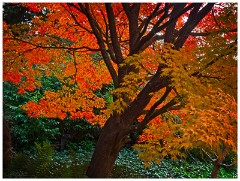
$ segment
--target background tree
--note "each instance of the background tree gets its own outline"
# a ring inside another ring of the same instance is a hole
[[[100,124],[103,128],[87,172],[88,177],[108,177],[119,152],[128,140],[128,135],[134,131],[141,132],[151,120],[168,111],[178,109],[186,104],[188,92],[196,91],[194,81],[199,82],[197,75],[191,84],[191,90],[183,90],[190,85],[174,79],[173,73],[180,73],[184,71],[172,71],[175,63],[175,70],[180,70],[178,67],[185,58],[180,50],[190,35],[207,35],[204,31],[204,17],[207,17],[214,7],[213,3],[159,3],[153,4],[127,3],[105,4],[71,3],[37,4],[33,3],[23,5],[35,12],[42,12],[43,16],[36,16],[30,22],[11,27],[5,23],[3,24],[4,32],[3,40],[4,44],[4,79],[11,81],[19,86],[19,93],[26,91],[32,91],[37,87],[42,87],[37,78],[46,75],[55,75],[61,82],[61,89],[55,92],[45,91],[45,97],[38,102],[30,102],[22,108],[28,111],[29,116],[38,117],[42,115],[46,117],[56,117],[64,120],[68,114],[72,117],[86,118],[93,124]],[[93,92],[104,83],[110,83],[110,77],[113,82],[115,89],[113,93],[113,103],[106,108],[104,100],[97,97]],[[92,62],[90,54],[96,51],[101,53],[103,62]],[[93,114],[94,108],[102,109],[102,114]],[[186,70],[185,77],[190,76]],[[218,7],[216,11],[215,15],[220,11]],[[178,92],[178,88],[185,91]]]

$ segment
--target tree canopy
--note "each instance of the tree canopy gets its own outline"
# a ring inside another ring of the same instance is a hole
[[[129,136],[133,131],[146,137],[149,145],[139,145],[147,150],[158,143],[160,150],[168,148],[159,142],[170,132],[176,137],[175,132],[178,131],[181,139],[173,139],[175,145],[180,143],[187,148],[192,140],[189,135],[198,134],[193,138],[198,144],[207,144],[203,147],[219,149],[220,142],[226,144],[236,152],[236,132],[237,58],[237,3],[104,3],[21,3],[8,6],[21,6],[29,17],[23,16],[27,21],[22,20],[18,23],[10,23],[6,18],[3,23],[3,80],[15,83],[18,87],[18,93],[22,94],[42,87],[40,80],[42,76],[54,76],[61,82],[57,91],[44,90],[44,97],[35,102],[31,101],[22,107],[27,113],[29,117],[37,117],[58,118],[62,120],[69,116],[72,120],[85,118],[92,124],[98,124],[104,128],[100,137],[87,174],[91,177],[108,177],[119,150],[129,141]],[[112,92],[113,100],[112,104],[106,104],[103,98],[97,96],[95,92],[105,84],[114,84],[114,88]],[[181,123],[176,131],[176,126],[165,119],[164,114],[181,114]],[[169,155],[177,156],[179,152],[175,150]],[[228,129],[233,130],[233,135],[228,134]],[[170,153],[167,152],[161,155],[158,159]],[[223,101],[229,100],[228,105]],[[107,163],[100,166],[103,161]],[[203,129],[199,130],[200,125]]]

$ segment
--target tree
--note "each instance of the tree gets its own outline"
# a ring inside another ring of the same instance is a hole
[[[217,14],[220,10],[218,5],[215,13],[211,10],[215,9],[213,3],[119,3],[91,3],[62,3],[44,4],[32,3],[23,5],[35,12],[42,12],[43,16],[36,16],[28,23],[23,23],[18,26],[11,27],[3,23],[4,33],[3,39],[4,43],[4,79],[14,82],[19,86],[19,93],[26,91],[32,91],[37,87],[42,87],[37,79],[43,75],[53,75],[59,78],[61,82],[61,89],[56,92],[46,91],[43,99],[38,102],[30,102],[22,108],[28,111],[29,116],[37,117],[43,115],[47,117],[58,117],[63,120],[68,114],[72,117],[84,117],[94,124],[100,124],[103,128],[87,172],[88,177],[108,177],[120,150],[129,140],[128,135],[134,131],[140,133],[150,121],[166,112],[180,108],[185,105],[184,98],[187,92],[178,93],[177,89],[181,86],[180,82],[174,81],[171,71],[172,66],[177,67],[185,57],[181,50],[185,43],[191,44],[189,37],[207,35],[211,32],[203,32],[206,25],[205,17],[211,19],[211,14]],[[104,101],[95,95],[94,91],[104,83],[109,83],[112,79],[115,89],[113,93],[113,103],[106,108]],[[92,62],[90,55],[94,52],[100,52],[103,62]],[[102,114],[93,114],[95,108],[101,109]],[[194,76],[198,82],[197,73],[192,75],[185,73],[184,76]],[[227,32],[236,31],[228,28]],[[183,83],[183,87],[188,85]]]

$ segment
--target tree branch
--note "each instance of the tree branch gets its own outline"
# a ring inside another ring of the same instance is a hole
[[[151,120],[150,118],[158,106],[164,101],[171,91],[171,88],[167,87],[165,92],[159,100],[154,103],[154,104],[146,114],[146,115],[141,123],[140,122],[137,129],[139,133],[140,132],[141,132],[146,124],[149,124],[147,123]]]
[[[98,42],[100,49],[102,55],[105,63],[108,69],[113,80],[115,88],[116,87],[118,87],[118,77],[116,72],[109,58],[104,42],[102,35],[101,29],[100,31],[99,28],[100,28],[99,26],[95,19],[93,18],[89,10],[89,6],[87,3],[86,8],[85,8],[82,3],[78,3],[82,11],[88,19],[89,22],[93,32]]]
[[[212,162],[214,162],[218,159],[214,159],[202,148],[201,150],[205,153]]]
[[[219,165],[223,167],[230,167],[236,164],[234,163],[228,164],[220,163]]]
[[[19,38],[14,37],[12,38],[8,38],[6,39],[13,40],[14,40],[26,43],[31,45],[37,48],[50,49],[59,49],[74,50],[80,50],[95,51],[100,51],[100,49],[90,48],[86,46],[78,47],[72,47],[56,46],[46,46],[38,45],[34,43],[19,39]]]
[[[105,41],[107,45],[108,49],[109,50],[107,50],[113,62],[117,64],[116,57],[115,57],[112,45],[109,41],[109,36],[108,31],[109,33],[109,26],[107,22],[106,18],[102,10],[100,10],[103,17],[106,28],[105,37],[106,41]]]
[[[162,4],[158,3],[154,10],[146,19],[142,21],[141,25],[139,27],[139,31],[142,30],[139,35],[137,41],[139,41],[143,35],[144,35],[151,20],[158,14],[160,14],[164,12],[164,9],[163,9],[158,13],[157,12],[161,5]],[[142,29],[143,27],[143,31]]]
[[[61,5],[71,16],[75,22],[78,26],[86,31],[91,34],[92,34],[92,31],[81,25],[78,21],[73,13],[71,12],[61,3]],[[73,7],[81,12],[79,8],[77,8],[74,4],[68,3],[67,2],[68,7],[72,6]]]
[[[142,52],[143,50],[142,46],[148,41],[152,38],[153,38],[154,35],[159,32],[165,28],[170,24],[176,19],[177,19],[183,14],[189,10],[194,7],[194,4],[190,4],[190,5],[186,7],[181,11],[177,14],[172,17],[171,22],[170,20],[166,22],[161,25],[159,24],[165,19],[168,17],[169,17],[170,14],[168,14],[169,7],[165,7],[165,11],[163,15],[164,16],[161,16],[157,23],[155,25],[148,34],[143,37],[142,38],[137,44],[135,49],[135,53],[137,53],[141,50]]]
[[[178,19],[173,19],[175,14],[177,14],[185,7],[187,3],[183,3],[179,4],[174,4],[174,7],[171,13],[169,21],[173,21],[167,26],[164,37],[164,42],[171,43],[173,43],[176,37],[176,32],[175,27],[177,23]]]
[[[169,109],[170,111],[172,107],[176,104],[177,104],[177,97],[174,98],[160,109],[153,112],[153,113],[150,117],[149,119],[151,120],[155,118],[161,114],[162,114],[169,111]]]
[[[115,53],[116,62],[119,64],[122,63],[123,59],[123,56],[121,50],[120,44],[118,40],[118,36],[116,30],[115,18],[111,4],[112,3],[105,3],[105,5],[107,13],[109,25],[110,32],[111,38],[113,49]]]
[[[122,3],[123,8],[127,16],[129,23],[129,40],[130,54],[128,55],[132,55],[134,54],[134,50],[139,33],[138,24],[138,20],[140,8],[140,3],[134,3],[131,7],[130,5],[126,3]]]
[[[192,31],[196,26],[211,10],[214,5],[214,3],[209,3],[205,6],[199,11],[200,7],[201,7],[201,3],[197,3],[194,7],[190,14],[188,19],[184,26],[180,29],[178,38],[174,44],[176,48],[177,49],[181,48],[188,37]]]
[[[121,118],[122,124],[125,126],[123,127],[127,127],[131,126],[135,119],[136,120],[141,114],[143,109],[144,109],[151,99],[153,95],[152,93],[158,91],[163,88],[169,85],[169,79],[166,77],[160,77],[161,71],[160,67],[159,69],[153,77],[152,75],[152,77],[146,85],[137,96],[129,105],[122,114]]]

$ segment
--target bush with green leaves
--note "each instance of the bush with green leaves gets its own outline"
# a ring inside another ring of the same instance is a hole
[[[27,92],[24,94],[18,94],[17,88],[14,84],[7,82],[3,82],[3,113],[4,119],[8,121],[10,125],[11,129],[12,141],[13,146],[16,151],[27,150],[31,149],[34,145],[34,142],[41,142],[45,140],[50,140],[61,134],[58,127],[59,122],[53,119],[39,118],[29,118],[26,114],[20,107],[29,101],[34,101],[36,102],[43,96],[39,89],[32,92]]]
[[[68,118],[63,121],[55,120],[57,119],[35,118],[29,118],[26,113],[20,108],[29,101],[39,102],[39,101],[44,95],[44,91],[56,91],[61,89],[61,84],[59,80],[54,76],[47,76],[45,75],[38,79],[42,85],[40,88],[36,88],[34,92],[26,92],[23,94],[18,94],[17,86],[9,82],[3,82],[3,111],[4,119],[8,121],[10,125],[11,129],[13,145],[14,149],[18,151],[27,150],[34,146],[34,142],[41,142],[45,140],[51,141],[55,141],[55,144],[59,144],[62,134],[71,134],[71,142],[75,143],[79,142],[83,140],[95,141],[97,140],[101,130],[98,125],[92,125],[85,120],[72,120]],[[101,89],[96,90],[95,94],[100,97],[103,97],[106,101],[107,105],[112,102],[112,96],[110,92],[113,88],[113,83],[108,85],[104,85]],[[94,110],[97,115],[101,112],[98,109]]]

